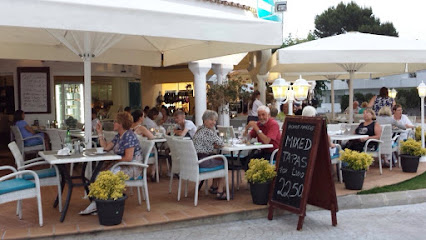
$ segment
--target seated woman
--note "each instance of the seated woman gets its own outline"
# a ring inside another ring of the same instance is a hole
[[[144,114],[143,112],[139,110],[135,110],[132,114],[133,119],[133,123],[130,129],[137,135],[139,135],[143,137],[145,137],[150,140],[154,139],[155,137],[146,127],[142,125],[144,121]],[[154,166],[150,166],[151,170],[150,169],[151,175],[151,181],[154,182],[155,182],[155,170],[156,170]],[[152,150],[155,151],[155,149]]]
[[[143,127],[144,119],[144,115],[142,111],[140,110],[136,110],[132,113],[133,121],[131,128],[130,128],[135,134],[140,135],[149,139],[154,139],[154,135],[144,126]]]
[[[379,140],[381,135],[381,127],[378,123],[374,121],[376,117],[375,112],[371,109],[365,109],[363,114],[364,122],[359,124],[355,131],[355,134],[362,135],[367,135],[369,136],[359,139],[355,140],[351,140],[347,143],[346,148],[347,148],[361,152],[363,152],[365,143],[368,139],[375,139]],[[374,142],[371,142],[368,147],[373,150],[377,149],[377,147],[378,143]]]
[[[392,116],[392,112],[390,108],[386,106],[380,109],[376,120],[377,120],[378,123],[382,125],[383,124],[391,124],[393,129],[400,129],[405,130],[406,128],[407,127],[403,124],[395,120]]]
[[[203,125],[199,127],[194,136],[193,139],[194,144],[199,160],[208,156],[216,154],[214,150],[223,146],[223,142],[221,138],[217,135],[215,128],[216,122],[218,118],[218,114],[214,111],[206,110],[202,117]],[[217,200],[226,200],[226,194],[224,190],[224,184],[226,184],[223,178],[219,179],[214,179],[211,187],[209,192],[213,194],[217,194]],[[211,159],[204,162],[199,165],[200,168],[211,168],[219,166],[224,164],[222,159]]]
[[[121,160],[117,161],[135,162],[142,162],[142,157],[141,148],[138,140],[134,132],[130,130],[133,120],[131,115],[127,111],[118,113],[114,122],[114,131],[118,132],[111,142],[107,142],[103,137],[102,125],[99,123],[96,128],[99,138],[100,147],[104,147],[105,151],[113,150],[115,154],[122,156]],[[131,178],[137,178],[142,173],[142,169],[138,167],[122,166],[114,168],[114,173],[121,170]],[[97,211],[96,204],[93,200],[92,202],[85,210],[80,212],[81,215],[85,215],[93,213]],[[102,169],[107,170],[111,168],[116,162],[116,161],[107,161]]]
[[[46,149],[50,149],[49,144],[49,140],[47,136],[43,133],[36,133],[28,124],[24,119],[25,119],[25,115],[24,111],[20,110],[16,110],[14,114],[14,125],[16,125],[19,129],[23,138],[32,137],[30,136],[38,135],[42,137],[40,138],[33,138],[25,140],[24,141],[24,146],[31,146],[42,145],[43,143],[43,138],[45,141],[45,147]]]

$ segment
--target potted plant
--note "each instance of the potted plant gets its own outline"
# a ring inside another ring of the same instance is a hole
[[[262,205],[266,205],[268,201],[268,197],[270,185],[273,179],[277,174],[275,170],[275,166],[270,164],[270,162],[262,158],[260,159],[251,159],[249,163],[249,167],[245,174],[246,178],[250,184],[250,188],[252,199],[254,204]]]
[[[401,165],[403,172],[417,172],[420,157],[426,155],[426,149],[421,147],[421,142],[413,139],[408,139],[408,140],[401,142],[400,151]]]
[[[125,181],[129,179],[129,176],[120,171],[115,174],[108,170],[109,171],[102,171],[98,176],[94,182],[90,184],[89,189],[89,197],[93,197],[96,203],[98,212],[99,224],[108,226],[116,225],[121,223],[124,210],[124,204],[127,197],[123,192],[125,191]]]
[[[365,173],[366,169],[371,165],[373,161],[373,157],[367,153],[355,151],[348,149],[343,150],[345,151],[340,151],[340,159],[346,166],[342,167],[342,174],[346,189],[355,190],[361,190],[363,185]]]

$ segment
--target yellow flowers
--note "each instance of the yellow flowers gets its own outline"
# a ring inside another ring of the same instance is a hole
[[[362,153],[348,149],[343,150],[345,151],[340,151],[340,159],[342,162],[346,162],[348,164],[348,168],[350,168],[354,170],[364,170],[368,168],[372,163],[374,158],[370,155],[366,153],[362,152]]]
[[[247,180],[252,183],[265,183],[271,181],[276,175],[275,166],[270,164],[269,161],[268,161],[263,158],[259,159],[251,159],[249,163],[249,168],[246,172],[245,175]]]
[[[89,189],[89,197],[93,197],[97,199],[106,200],[111,199],[116,200],[119,198],[123,197],[123,193],[126,189],[125,188],[125,181],[129,179],[129,176],[120,171],[115,174],[108,170],[109,171],[102,171],[98,176],[94,182],[90,184]]]
[[[400,151],[401,149],[401,154],[403,154],[415,156],[421,156],[426,155],[426,149],[421,147],[421,143],[420,141],[416,141],[413,139],[407,139],[406,141],[402,142],[401,141]],[[416,129],[416,133],[417,135],[417,131]]]

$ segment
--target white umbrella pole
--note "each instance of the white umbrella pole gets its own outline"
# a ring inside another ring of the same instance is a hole
[[[353,81],[354,71],[349,71],[350,76],[349,83],[349,118],[348,123],[353,123]]]
[[[421,97],[421,136],[422,148],[426,147],[425,146],[424,128],[424,97]]]
[[[331,107],[332,119],[335,119],[335,111],[334,107],[335,101],[334,84],[334,80],[331,80]]]
[[[91,112],[91,57],[92,57],[90,53],[90,41],[89,34],[85,32],[84,39],[85,56],[83,57],[84,63],[84,109],[85,131],[85,140],[86,148],[88,149],[92,148],[92,135]]]

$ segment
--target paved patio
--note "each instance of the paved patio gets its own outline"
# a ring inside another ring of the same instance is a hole
[[[151,211],[147,212],[145,202],[140,207],[137,202],[137,196],[129,193],[130,197],[126,201],[125,211],[123,221],[120,225],[109,227],[99,225],[97,216],[81,216],[77,213],[86,207],[90,201],[83,199],[83,188],[75,188],[66,218],[63,224],[59,222],[59,213],[57,209],[52,208],[53,201],[56,195],[56,189],[52,187],[42,187],[44,227],[39,227],[35,199],[24,200],[23,207],[23,219],[19,220],[15,214],[16,202],[2,204],[0,212],[0,235],[1,239],[48,237],[79,233],[86,233],[116,229],[128,229],[138,227],[159,226],[174,222],[196,220],[210,218],[232,214],[248,214],[252,211],[265,209],[267,207],[252,204],[250,194],[244,182],[235,194],[235,199],[228,202],[215,200],[214,195],[206,195],[200,191],[198,207],[193,207],[194,184],[189,184],[188,198],[182,198],[180,202],[177,201],[177,178],[174,181],[172,194],[168,194],[168,178],[162,177],[159,183],[148,183],[151,203]],[[404,173],[398,168],[394,168],[392,172],[385,168],[381,176],[377,167],[373,167],[368,171],[364,185],[364,189],[396,183],[413,177],[417,174]],[[336,191],[338,196],[357,193],[356,192],[344,189],[344,184],[336,183]],[[9,153],[2,151],[0,155],[0,160],[3,165],[14,163]],[[423,173],[426,169],[426,163],[420,163],[418,174]]]

